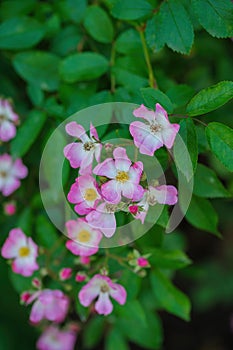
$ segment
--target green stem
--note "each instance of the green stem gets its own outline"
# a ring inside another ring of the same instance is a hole
[[[144,28],[137,28],[139,32],[142,45],[145,59],[147,65],[149,77],[149,84],[151,88],[158,88],[158,85],[156,79],[155,79],[151,63],[148,49],[145,38],[144,32]]]

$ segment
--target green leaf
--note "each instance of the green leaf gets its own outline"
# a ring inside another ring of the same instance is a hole
[[[115,46],[117,52],[125,54],[136,53],[140,50],[141,50],[141,42],[140,37],[138,31],[137,31],[133,29],[130,29],[125,31],[119,35],[116,41]]]
[[[216,212],[210,202],[206,199],[197,197],[193,195],[190,205],[186,213],[185,212],[185,217],[190,224],[199,229],[212,233],[217,236],[221,238],[221,235],[218,230],[217,226],[218,224],[218,217]]]
[[[193,43],[194,37],[194,33],[192,23],[187,12],[182,3],[175,0],[169,0],[162,3],[160,10],[161,22],[162,20],[161,29],[163,32],[163,36],[168,47],[169,47],[173,50],[187,55],[190,51]]]
[[[83,24],[88,33],[97,41],[103,43],[111,43],[113,39],[114,33],[113,26],[111,21],[107,13],[101,8],[97,6],[91,6],[87,8]]]
[[[105,338],[105,350],[128,350],[130,349],[128,345],[127,344],[127,340],[126,342],[125,338],[119,330],[115,328],[112,328]],[[90,336],[92,336],[91,334]]]
[[[150,108],[155,109],[155,104],[159,102],[168,113],[172,113],[173,109],[173,107],[172,103],[168,97],[161,91],[156,89],[150,88],[142,88],[141,91],[143,97],[145,101],[147,106]]]
[[[80,23],[82,20],[84,16],[87,5],[87,0],[78,0],[78,2],[77,4],[77,0],[66,0],[66,4],[70,19],[76,23]]]
[[[132,272],[128,270],[124,270],[120,279],[120,283],[127,286],[127,299],[128,301],[133,299],[137,297],[139,293],[141,285],[141,278]],[[127,282],[131,281],[130,282],[130,283]]]
[[[192,0],[194,10],[201,25],[213,36],[220,38],[233,37],[233,5],[231,0]]]
[[[78,26],[70,25],[61,30],[52,40],[51,43],[51,49],[55,54],[63,56],[66,56],[71,53],[76,51],[79,44],[82,38],[82,34],[77,27]]]
[[[201,164],[198,164],[194,179],[194,186],[193,193],[198,196],[201,197],[213,198],[224,197],[229,197],[230,195],[218,178],[213,170]]]
[[[32,211],[30,207],[26,208],[21,212],[17,221],[17,227],[21,228],[25,233],[26,235],[30,235],[32,230],[32,226],[33,218]]]
[[[117,317],[117,322],[114,329],[119,329],[121,333],[125,335],[129,340],[139,345],[144,348],[152,349],[154,350],[160,348],[162,339],[161,328],[160,320],[156,316],[151,310],[145,310],[144,306],[138,301],[136,300],[131,302],[129,307],[127,310],[128,302],[124,305],[122,309],[122,313]],[[119,308],[118,304],[115,308]]]
[[[198,153],[197,137],[194,122],[189,118],[181,120],[179,134],[185,144],[181,143],[181,140],[177,137],[174,144],[173,148],[173,152],[176,165],[179,169],[185,176],[189,180],[193,176],[193,172],[195,172],[197,163]],[[184,153],[184,147],[186,147],[186,151]],[[190,163],[191,160],[191,165]]]
[[[115,18],[123,20],[137,20],[141,18],[145,17],[151,14],[152,14],[152,7],[148,1],[144,0],[137,0],[135,3],[135,0],[126,0],[128,1],[122,0],[117,0],[114,4],[114,5],[111,11],[112,14]]]
[[[171,313],[187,321],[191,320],[190,319],[190,315],[191,305],[189,300],[187,296],[173,285],[170,281],[166,276],[162,274],[162,272],[156,269],[150,274],[152,288],[154,295],[162,308]]]
[[[56,55],[41,51],[29,51],[17,54],[16,54],[13,60],[13,65],[17,73],[26,81],[39,87],[43,90],[50,91],[56,91],[59,85],[58,65],[60,60]]]
[[[45,31],[43,25],[35,19],[27,17],[17,17],[19,18],[14,18],[7,20],[0,25],[0,49],[12,49],[16,50],[29,48],[35,45],[43,38]]]
[[[233,129],[230,128],[223,124],[215,122],[213,122],[208,125],[206,129],[206,133],[209,145],[212,151],[218,159],[228,170],[232,172],[233,170]]]
[[[32,110],[29,114],[27,118],[24,122],[19,128],[16,137],[12,140],[11,145],[11,152],[14,157],[21,157],[25,155],[35,141],[39,134],[46,120],[46,115],[44,112],[37,110]]]
[[[33,276],[31,277],[24,277],[21,275],[14,273],[11,269],[9,272],[9,278],[16,291],[19,293],[21,293],[28,290],[32,289],[32,282]]]
[[[54,226],[51,223],[47,217],[43,215],[39,215],[36,219],[36,242],[40,245],[46,248],[51,248],[57,241],[59,237]]]
[[[37,85],[33,84],[29,84],[27,87],[27,93],[32,103],[36,106],[41,106],[42,103],[44,99],[44,95],[42,90]]]
[[[23,15],[27,15],[33,9],[35,5],[35,1],[33,0],[23,0],[25,1],[12,0],[6,1],[8,0],[4,1],[1,1],[0,6],[0,16],[1,20],[5,20],[6,19]]]
[[[185,253],[179,250],[170,250],[159,248],[151,248],[153,249],[148,249],[147,252],[152,254],[152,255],[149,259],[150,262],[155,266],[160,268],[171,269],[173,270],[182,268],[187,266],[191,264],[191,261]]]
[[[166,33],[163,28],[163,23],[161,15],[161,12],[157,12],[148,22],[147,20],[146,32],[145,30],[146,40],[148,45],[151,49],[152,51],[157,52],[163,48],[166,42],[166,38],[165,33]]]
[[[102,317],[98,315],[90,320],[86,326],[84,327],[83,340],[83,345],[85,349],[90,349],[96,347],[96,346],[100,341],[103,336],[105,321],[104,317]]]
[[[137,322],[138,326],[146,327],[147,326],[147,322],[146,317],[144,310],[142,306],[138,300],[134,299],[134,300],[127,301],[127,302],[123,307],[117,305],[116,307],[116,311],[118,315],[118,317],[123,318],[125,321],[133,319]]]
[[[116,78],[116,82],[119,84],[124,86],[127,90],[131,91],[135,92],[134,91],[139,89],[143,87],[148,85],[148,80],[145,78],[141,76],[134,73],[129,72],[127,69],[117,68],[119,67],[113,67],[112,70]]]
[[[214,110],[222,106],[226,103],[233,98],[233,81],[222,81],[222,82],[202,90],[196,95],[192,98],[187,107],[187,113],[191,116],[195,116],[204,114]]]
[[[181,85],[176,85],[172,87],[167,90],[166,94],[170,99],[174,106],[174,108],[181,107],[187,104],[194,94],[194,90],[193,88],[189,86],[184,84],[179,84]]]
[[[74,54],[69,56],[63,60],[60,66],[60,73],[61,77],[65,82],[70,83],[77,82],[75,81],[92,80],[98,78],[108,71],[108,62],[105,57],[99,54],[90,52],[80,53]]]

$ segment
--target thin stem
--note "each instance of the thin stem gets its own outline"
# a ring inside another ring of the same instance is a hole
[[[198,122],[206,127],[209,125],[200,120],[196,118],[191,118],[194,120]]]
[[[137,28],[137,29],[139,32],[142,45],[145,59],[147,65],[149,77],[149,83],[150,87],[154,88],[158,88],[158,85],[156,79],[155,79],[151,63],[148,49],[145,38],[144,29],[146,28],[139,27],[141,28]]]

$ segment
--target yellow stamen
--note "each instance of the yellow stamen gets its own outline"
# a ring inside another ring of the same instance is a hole
[[[116,180],[122,183],[123,183],[129,180],[129,176],[127,172],[123,171],[118,171],[116,178]]]
[[[24,246],[25,247],[21,247],[19,250],[19,252],[18,252],[20,257],[27,257],[30,253],[30,249],[28,247]]]
[[[92,188],[87,188],[89,189],[86,189],[84,196],[85,200],[89,201],[93,201],[97,199],[97,194],[96,190]]]
[[[78,234],[77,236],[77,240],[82,243],[88,242],[90,240],[91,236],[90,232],[86,230],[81,230]]]
[[[105,293],[109,292],[109,286],[105,283],[101,285],[100,289],[102,293]]]

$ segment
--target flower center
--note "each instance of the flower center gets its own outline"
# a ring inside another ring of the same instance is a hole
[[[154,134],[155,134],[161,130],[161,128],[162,130],[161,125],[157,124],[154,124],[154,123],[150,125],[150,131]]]
[[[94,148],[94,144],[91,142],[86,142],[83,146],[85,151],[89,151],[93,149]]]
[[[149,205],[154,206],[157,202],[157,201],[154,195],[150,194],[148,200]]]
[[[7,172],[5,171],[1,171],[0,173],[0,177],[5,178],[7,177]]]
[[[106,293],[109,292],[109,286],[105,283],[101,285],[100,290],[102,293]]]
[[[0,123],[4,121],[5,119],[6,121],[6,119],[5,115],[1,114],[0,115]]]
[[[84,243],[89,241],[91,237],[91,235],[89,231],[85,230],[81,230],[78,234],[77,236],[77,240],[80,242]]]
[[[19,252],[19,256],[22,257],[27,257],[30,253],[30,249],[26,246],[24,246],[20,248],[18,254]]]
[[[113,204],[107,203],[105,209],[106,207],[106,211],[109,213],[114,213],[116,211],[117,207],[117,205]]]
[[[92,201],[96,200],[97,196],[97,194],[95,190],[96,189],[91,188],[87,188],[89,189],[86,189],[84,196],[84,199],[87,201]]]
[[[127,172],[123,171],[118,171],[117,175],[116,176],[116,180],[122,183],[123,183],[129,180],[129,176]]]

